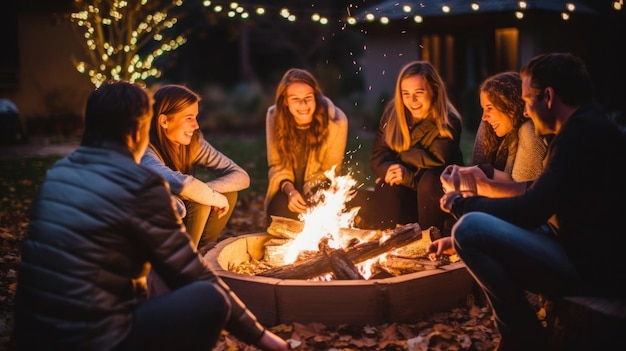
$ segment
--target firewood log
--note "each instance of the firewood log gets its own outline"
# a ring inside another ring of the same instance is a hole
[[[301,233],[304,227],[304,222],[284,217],[276,216],[271,216],[271,222],[269,226],[266,230],[268,234],[277,238],[290,239],[295,239],[299,233]]]
[[[333,273],[336,280],[363,280],[364,278],[353,263],[348,258],[343,250],[344,249],[333,249],[328,246],[328,241],[327,239],[320,242],[320,250],[328,259]]]
[[[380,240],[364,242],[356,245],[345,250],[346,257],[354,264],[357,264],[413,242],[422,238],[422,230],[417,223],[413,223],[400,227],[394,229],[389,232],[386,240]],[[260,276],[272,277],[282,279],[310,279],[330,272],[332,269],[328,259],[320,252],[310,258],[279,267],[274,268],[258,274]]]

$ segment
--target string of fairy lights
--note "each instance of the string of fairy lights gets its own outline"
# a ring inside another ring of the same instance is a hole
[[[149,11],[155,4],[146,0],[75,0],[77,11],[70,14],[70,21],[75,24],[83,35],[87,49],[88,61],[75,60],[75,66],[78,71],[89,76],[90,80],[96,87],[110,79],[126,79],[132,81],[144,81],[151,77],[159,77],[161,73],[153,64],[157,58],[168,52],[175,50],[187,41],[183,35],[168,37],[163,34],[164,30],[174,27],[178,19],[170,15],[170,10],[183,5],[184,0],[170,0],[157,10]],[[325,26],[335,20],[344,25],[355,25],[359,23],[369,23],[377,21],[383,25],[388,24],[393,20],[383,11],[377,13],[360,9],[353,5],[348,5],[343,13],[324,13],[312,7],[304,8],[293,4],[282,6],[269,6],[246,2],[200,0],[203,7],[217,14],[222,14],[229,18],[246,20],[253,16],[265,16],[271,13],[277,14],[286,21],[293,22],[308,20]],[[392,4],[394,12],[401,13],[401,19],[411,19],[418,24],[424,21],[420,6],[398,1]],[[576,4],[572,2],[565,2],[561,18],[569,21],[570,14],[576,11]],[[528,3],[522,0],[517,3],[516,18],[523,19]],[[442,2],[439,8],[442,14],[454,13],[455,9]],[[156,42],[158,45],[151,52],[140,55],[140,49]],[[481,9],[480,0],[468,3],[471,10],[478,13]],[[613,0],[612,5],[614,10],[619,11],[623,10],[623,0]],[[138,13],[143,18],[129,29],[127,18],[137,18]]]
[[[125,22],[127,15],[141,13],[139,9],[125,0],[112,0],[107,2],[108,11],[94,5],[88,0],[75,0],[78,11],[70,14],[70,21],[77,25],[82,31],[87,49],[89,62],[76,60],[75,66],[78,71],[88,75],[92,83],[97,87],[109,79],[126,79],[130,81],[144,81],[151,77],[158,77],[162,72],[152,65],[156,59],[165,53],[175,50],[186,42],[186,38],[181,35],[171,38],[164,36],[162,31],[173,27],[177,22],[177,18],[168,16],[169,10],[182,5],[183,0],[176,0],[153,12],[147,12],[141,21],[136,24],[132,30],[128,30]],[[141,48],[152,42],[160,43],[157,47],[142,57],[138,52]],[[139,4],[142,8],[149,0],[141,0]]]
[[[259,16],[263,16],[269,13],[271,9],[277,11],[281,17],[290,22],[295,22],[301,20],[295,13],[303,11],[294,11],[294,5],[277,7],[262,5],[251,3],[241,3],[233,1],[222,1],[202,0],[203,6],[211,9],[216,13],[224,13],[227,17],[234,18],[248,19],[253,14]],[[347,7],[343,17],[338,20],[341,22],[350,25],[355,25],[361,22],[373,22],[377,21],[384,25],[391,23],[390,17],[384,14],[377,15],[374,11],[354,11],[358,10],[351,5]],[[393,7],[397,7],[403,12],[402,17],[406,19],[410,18],[417,23],[422,23],[424,20],[424,15],[420,14],[421,4],[412,4],[408,1],[405,3],[398,1],[393,3]],[[316,22],[322,25],[329,24],[329,16],[321,13],[315,10],[307,10],[305,17],[309,18],[312,22]],[[576,3],[569,1],[564,3],[564,7],[560,17],[564,20],[569,20],[572,13],[576,11]],[[517,19],[524,19],[524,11],[529,7],[528,2],[522,0],[517,3],[518,8],[514,14]],[[443,14],[449,14],[453,13],[454,9],[444,1],[441,1],[439,11]],[[481,9],[480,0],[470,2],[467,6],[474,12],[479,12]],[[619,11],[623,9],[623,0],[615,0],[611,3],[614,10]],[[358,16],[353,14],[355,12],[363,12],[363,14]]]

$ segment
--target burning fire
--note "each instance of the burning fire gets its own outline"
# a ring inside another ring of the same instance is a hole
[[[345,204],[355,196],[355,190],[356,180],[349,175],[341,176],[334,176],[334,168],[324,173],[331,185],[319,190],[312,196],[314,205],[309,208],[306,213],[300,215],[300,220],[304,221],[304,227],[295,239],[281,246],[279,256],[282,256],[282,264],[289,264],[295,262],[302,251],[318,251],[320,240],[327,239],[328,247],[336,249],[345,248],[356,239],[360,242],[370,238],[358,238],[348,235],[346,231],[340,231],[340,228],[353,228],[355,218],[359,210],[359,206],[346,211]],[[370,267],[380,258],[374,258],[361,263],[357,267],[363,276],[367,279],[371,273]]]

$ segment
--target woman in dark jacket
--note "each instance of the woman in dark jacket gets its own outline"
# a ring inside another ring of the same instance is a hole
[[[156,172],[137,164],[147,147],[151,115],[151,100],[143,89],[131,83],[120,81],[102,85],[89,96],[86,107],[84,136],[79,148],[49,168],[32,211],[30,225],[24,244],[18,274],[15,313],[15,339],[22,350],[210,350],[216,343],[223,327],[241,340],[265,350],[287,350],[287,343],[264,328],[223,281],[213,272],[191,244],[166,183]],[[145,280],[150,265],[170,288],[171,292],[157,298],[144,300]]]
[[[462,127],[461,116],[449,100],[444,83],[431,63],[424,61],[416,61],[406,64],[401,70],[397,79],[394,99],[388,103],[381,119],[370,159],[370,166],[377,177],[375,191],[365,196],[359,192],[356,202],[362,205],[356,225],[365,228],[388,229],[400,224],[417,222],[424,230],[433,226],[443,230],[445,220],[450,217],[439,209],[439,200],[443,193],[439,177],[445,166],[451,164],[462,164],[463,160],[460,148],[460,136]]]

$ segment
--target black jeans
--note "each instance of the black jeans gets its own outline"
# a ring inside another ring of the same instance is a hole
[[[222,330],[230,313],[230,304],[225,292],[216,285],[208,281],[199,281],[149,299],[139,305],[134,312],[132,329],[129,334],[114,350],[118,351],[157,350],[211,350],[216,344]]]
[[[439,177],[441,173],[441,169],[433,169],[424,171],[417,182],[417,190],[401,185],[392,186],[382,181],[377,184],[373,191],[359,190],[356,196],[349,204],[350,209],[356,206],[362,207],[358,215],[361,224],[357,224],[361,229],[389,229],[399,225],[417,222],[423,230],[434,226],[441,230],[443,235],[448,235],[452,216],[440,210],[439,201],[443,195],[443,191]]]

